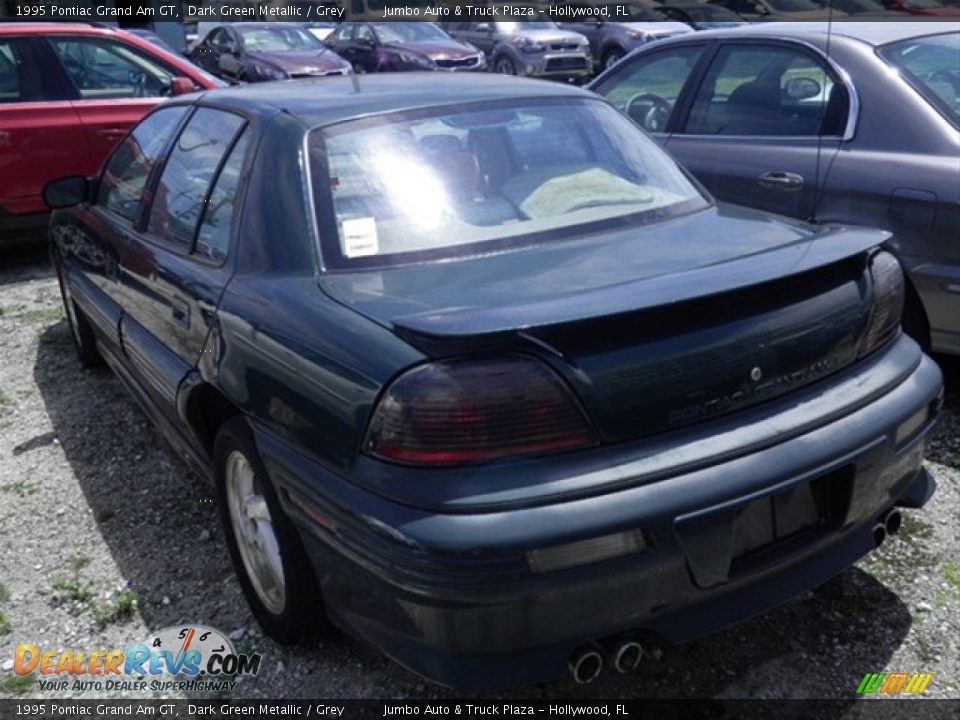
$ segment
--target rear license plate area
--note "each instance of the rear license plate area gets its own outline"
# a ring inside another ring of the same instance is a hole
[[[854,465],[849,465],[796,484],[784,490],[739,504],[735,503],[691,514],[677,519],[675,527],[679,541],[685,552],[692,578],[699,587],[710,587],[775,564],[786,559],[842,526],[848,513],[853,489]]]

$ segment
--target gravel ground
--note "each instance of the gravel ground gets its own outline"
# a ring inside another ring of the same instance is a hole
[[[0,255],[0,644],[0,697],[40,695],[33,683],[25,683],[10,671],[15,644],[29,641],[48,648],[119,649],[155,630],[180,623],[202,623],[225,630],[241,645],[264,654],[260,675],[239,682],[232,696],[275,698],[419,697],[453,699],[461,696],[418,679],[367,647],[340,635],[283,648],[262,636],[247,609],[234,576],[209,490],[179,461],[109,371],[83,372],[74,356],[55,281],[42,253]],[[609,673],[591,686],[579,687],[568,680],[513,691],[503,697],[850,698],[865,672],[922,671],[935,673],[926,696],[957,698],[960,667],[960,364],[947,362],[948,405],[927,462],[940,487],[927,509],[907,512],[904,531],[838,579],[758,619],[691,644],[653,649],[639,675],[624,677]]]

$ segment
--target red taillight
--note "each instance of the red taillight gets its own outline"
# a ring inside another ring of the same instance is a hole
[[[399,377],[388,389],[375,409],[364,442],[365,452],[383,459],[412,464],[460,464],[580,448],[594,444],[595,440],[579,407],[563,383],[544,365],[527,357],[506,359],[438,362],[416,367]]]

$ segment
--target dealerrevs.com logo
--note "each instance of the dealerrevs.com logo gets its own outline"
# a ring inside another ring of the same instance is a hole
[[[257,674],[263,657],[258,653],[238,653],[231,640],[218,630],[198,625],[169,627],[143,641],[132,644],[123,650],[45,650],[28,642],[15,647],[14,672],[22,676],[36,673],[38,689],[52,691],[209,691],[232,690],[238,677]]]

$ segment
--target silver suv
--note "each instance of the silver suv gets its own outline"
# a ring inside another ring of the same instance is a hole
[[[610,68],[628,53],[648,43],[675,35],[693,32],[692,28],[683,23],[666,20],[665,16],[643,5],[629,2],[607,2],[603,0],[584,0],[576,5],[586,13],[575,22],[563,22],[560,26],[564,29],[577,32],[588,38],[594,58],[601,69]]]
[[[488,58],[490,67],[494,72],[526,76],[545,77],[577,81],[585,81],[591,73],[592,65],[589,43],[582,34],[561,29],[553,21],[455,22],[446,24],[447,32],[458,40],[468,42],[482,50]]]

